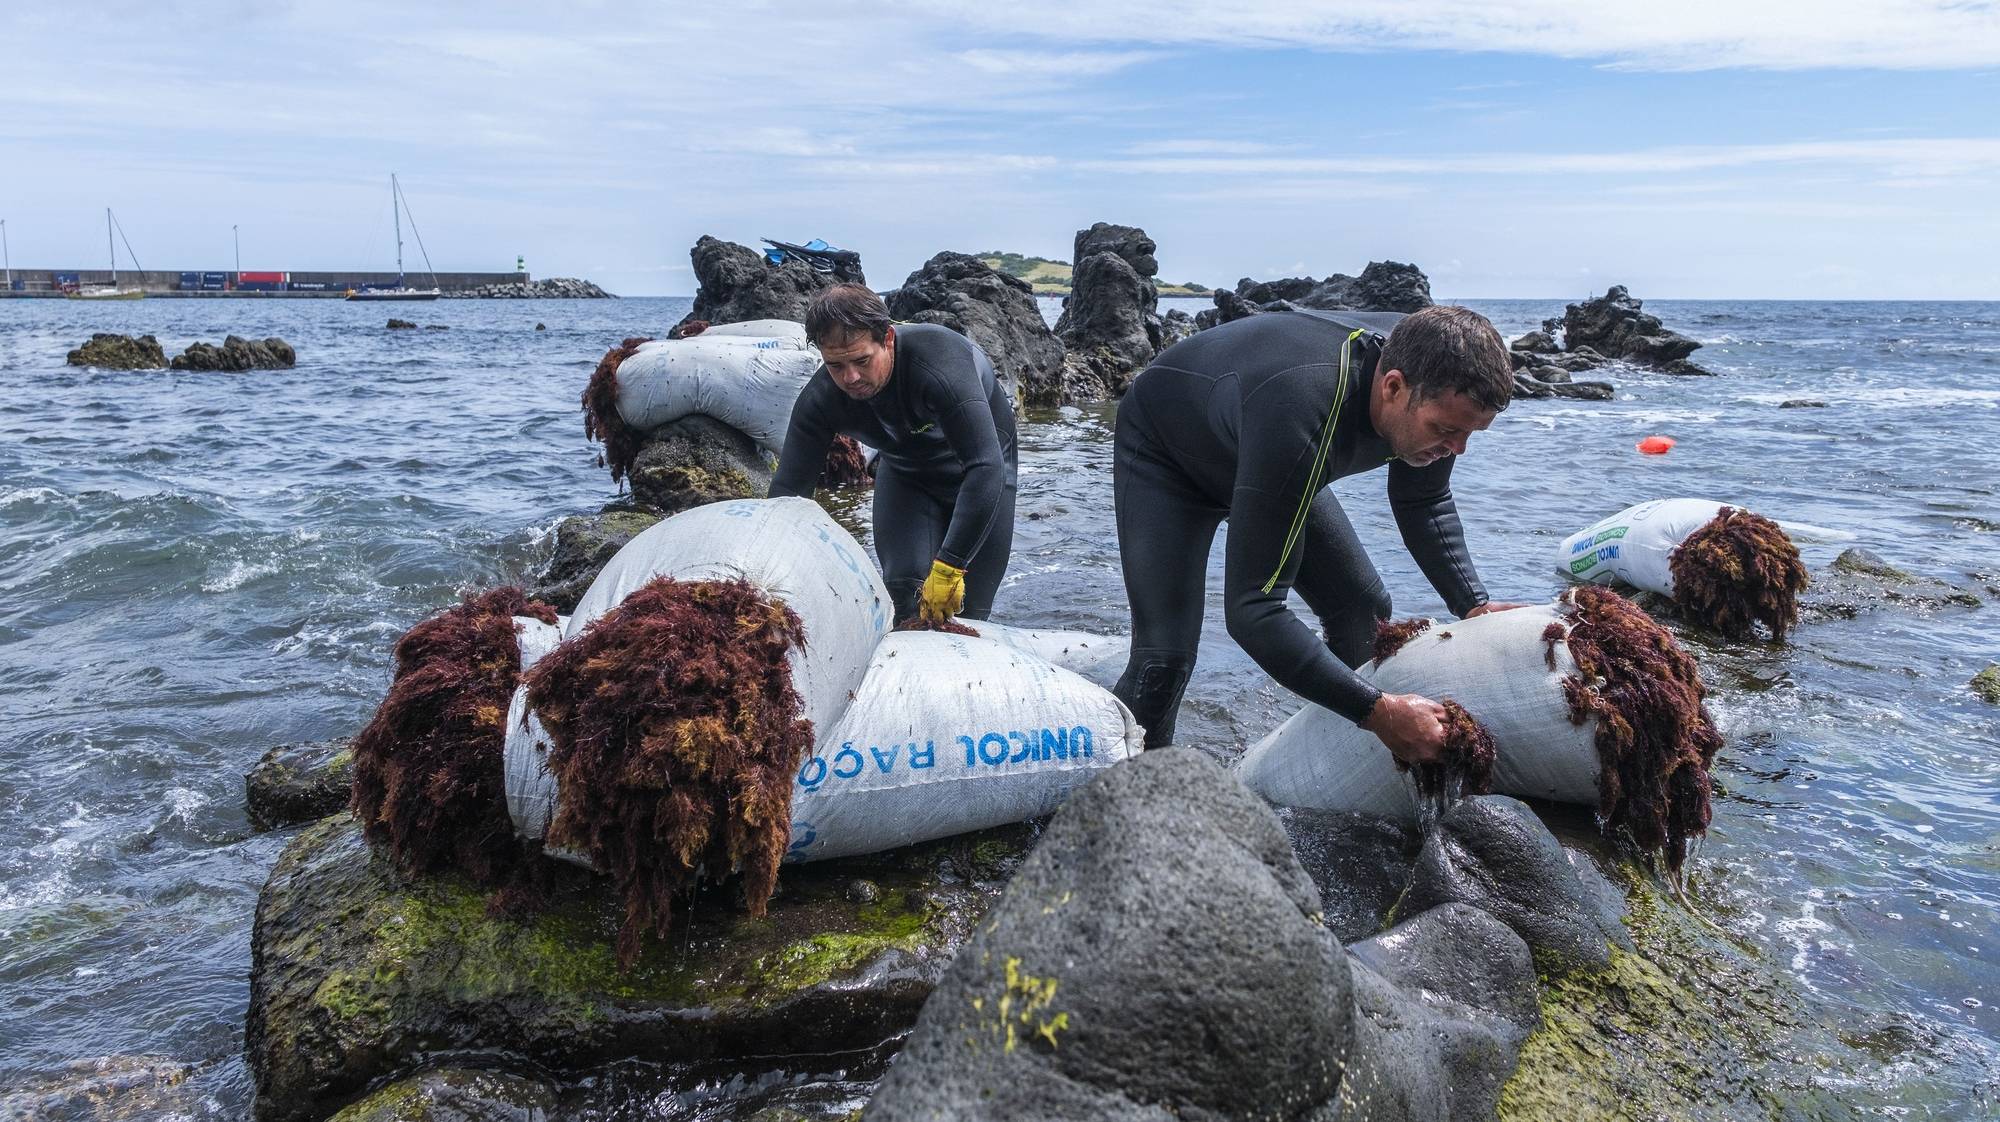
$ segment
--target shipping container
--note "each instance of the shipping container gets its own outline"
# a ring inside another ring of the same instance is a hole
[[[218,281],[212,282],[204,279],[201,288],[208,291],[220,291],[225,290],[226,286],[224,282]]]
[[[292,281],[288,283],[288,288],[293,291],[327,291],[333,287],[326,282],[316,282]]]
[[[272,292],[284,290],[283,282],[271,281],[248,280],[239,282],[236,286],[237,291]]]
[[[200,276],[204,287],[211,285],[219,286],[227,283],[228,277],[227,272],[205,272]]]
[[[201,274],[197,272],[180,272],[178,288],[184,291],[198,291],[201,287]]]
[[[250,283],[284,283],[288,278],[286,273],[279,271],[242,271],[237,273],[237,280],[239,287],[245,287]]]

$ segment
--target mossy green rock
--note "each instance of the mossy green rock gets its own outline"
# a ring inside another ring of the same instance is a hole
[[[303,744],[275,746],[266,753],[245,779],[247,810],[253,828],[260,831],[314,821],[345,809],[351,794],[354,758],[346,740]]]
[[[340,1111],[330,1122],[545,1122],[555,1105],[553,1092],[541,1084],[516,1076],[469,1069],[446,1068],[427,1072],[388,1085]]]
[[[762,497],[769,491],[773,475],[770,460],[748,435],[714,418],[695,413],[648,433],[628,475],[633,500],[642,508],[665,516],[702,505],[725,500]]]
[[[715,892],[697,899],[668,946],[655,942],[629,971],[619,971],[612,948],[621,909],[604,881],[591,878],[553,892],[541,914],[522,923],[488,916],[487,894],[456,878],[408,880],[368,848],[352,818],[343,814],[309,826],[285,849],[260,897],[256,916],[246,1049],[258,1086],[258,1117],[283,1122],[323,1118],[371,1085],[415,1069],[424,1055],[467,1050],[527,1063],[558,1077],[630,1057],[672,1063],[823,1053],[876,1043],[906,1029],[997,887],[978,878],[1005,874],[1007,861],[988,869],[971,843],[906,851],[869,862],[831,862],[786,870],[767,916],[754,919]],[[845,886],[863,874],[882,890],[873,905],[849,902]]]
[[[554,529],[552,554],[536,585],[528,590],[531,596],[550,604],[563,613],[571,612],[609,559],[634,537],[660,520],[657,514],[628,510],[611,510],[592,515],[580,515],[563,518]]]
[[[1987,667],[1975,675],[1970,682],[1971,687],[1982,700],[1992,704],[2000,704],[2000,664],[1994,664]]]

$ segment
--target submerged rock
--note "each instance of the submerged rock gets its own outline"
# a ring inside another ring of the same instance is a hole
[[[261,341],[250,341],[230,334],[220,348],[203,342],[195,342],[181,355],[174,358],[171,365],[174,370],[221,371],[236,372],[255,369],[290,369],[296,364],[296,352],[290,344],[281,338],[269,337]]]
[[[412,330],[417,329],[419,325],[414,322],[392,317],[387,321],[386,328],[392,330]]]
[[[67,354],[67,365],[120,370],[158,369],[168,365],[162,348],[154,336],[146,335],[137,337],[108,333],[95,333],[88,342]]]
[[[972,339],[987,354],[1008,394],[1018,402],[1060,400],[1064,347],[1047,326],[1028,282],[993,269],[978,258],[959,253],[940,252],[911,274],[899,289],[886,295],[886,302],[891,315],[900,321],[943,325]]]
[[[681,322],[732,323],[762,319],[780,319],[803,323],[807,306],[818,292],[839,282],[829,273],[820,273],[795,258],[773,266],[762,253],[742,245],[702,235],[691,250],[692,267],[699,286],[691,309]]]
[[[1991,664],[1976,674],[1969,683],[1976,695],[1989,704],[2000,705],[2000,664]]]
[[[1853,618],[1888,604],[1919,610],[1935,610],[1948,607],[1981,608],[1986,602],[1978,592],[1940,579],[1914,574],[1897,567],[1870,550],[1857,547],[1844,550],[1826,571],[1816,576],[1800,599],[1801,616],[1820,619]]]
[[[660,516],[644,511],[616,510],[590,515],[577,515],[562,519],[553,530],[554,541],[551,557],[529,592],[531,597],[548,603],[564,613],[571,612],[606,563],[636,535],[660,520]]]
[[[145,1122],[160,1118],[195,1117],[203,1103],[187,1082],[191,1069],[189,1065],[158,1055],[114,1055],[68,1062],[60,1071],[46,1076],[21,1078],[15,1087],[0,1094],[0,1117],[12,1122]]]
[[[554,1095],[548,1086],[519,1076],[464,1068],[439,1068],[392,1083],[341,1110],[329,1122],[545,1122],[556,1105]]]
[[[606,882],[578,871],[547,891],[542,912],[521,923],[489,916],[487,896],[456,877],[411,880],[369,849],[352,819],[342,814],[307,828],[286,848],[260,895],[255,922],[246,1050],[257,1085],[257,1113],[268,1122],[320,1119],[377,1083],[412,1073],[438,1052],[471,1052],[506,1057],[558,1077],[580,1075],[608,1062],[637,1056],[659,1064],[723,1061],[745,1071],[778,1058],[868,1047],[905,1029],[1019,853],[1018,832],[894,852],[875,859],[787,867],[766,917],[751,920],[716,890],[695,901],[670,946],[650,943],[631,971],[618,971],[613,943],[622,910]],[[844,889],[859,874],[880,886],[879,902],[857,906]]]
[[[728,499],[762,497],[769,491],[773,472],[766,455],[745,433],[705,415],[693,414],[656,429],[647,435],[628,475],[633,502],[648,512],[667,516],[697,506]]]
[[[303,744],[274,746],[246,776],[247,811],[253,829],[261,831],[318,820],[345,808],[350,800],[353,776],[353,757],[347,739]]]
[[[1562,320],[1565,348],[1574,351],[1587,345],[1608,358],[1619,359],[1676,374],[1705,375],[1711,373],[1685,360],[1703,344],[1666,328],[1658,317],[1642,311],[1642,301],[1630,296],[1624,286],[1611,286],[1605,296],[1567,305]]]

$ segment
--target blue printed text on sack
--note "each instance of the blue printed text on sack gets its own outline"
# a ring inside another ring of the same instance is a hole
[[[1088,726],[1027,730],[991,731],[978,735],[960,735],[955,738],[963,752],[962,760],[953,752],[946,766],[971,771],[998,769],[1008,765],[1030,765],[1090,759],[1094,756],[1094,737]],[[807,759],[797,773],[797,785],[810,792],[831,781],[850,780],[867,775],[888,775],[933,769],[939,762],[934,740],[877,746],[858,747],[853,741],[845,742],[835,752]]]

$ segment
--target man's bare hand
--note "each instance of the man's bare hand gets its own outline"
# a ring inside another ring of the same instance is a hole
[[[1443,722],[1446,710],[1437,702],[1417,694],[1382,694],[1360,727],[1376,735],[1399,761],[1411,766],[1433,762],[1441,756],[1445,736]]]
[[[1517,609],[1530,606],[1524,603],[1510,602],[1488,602],[1472,609],[1466,613],[1465,619],[1469,619],[1490,613]]]

